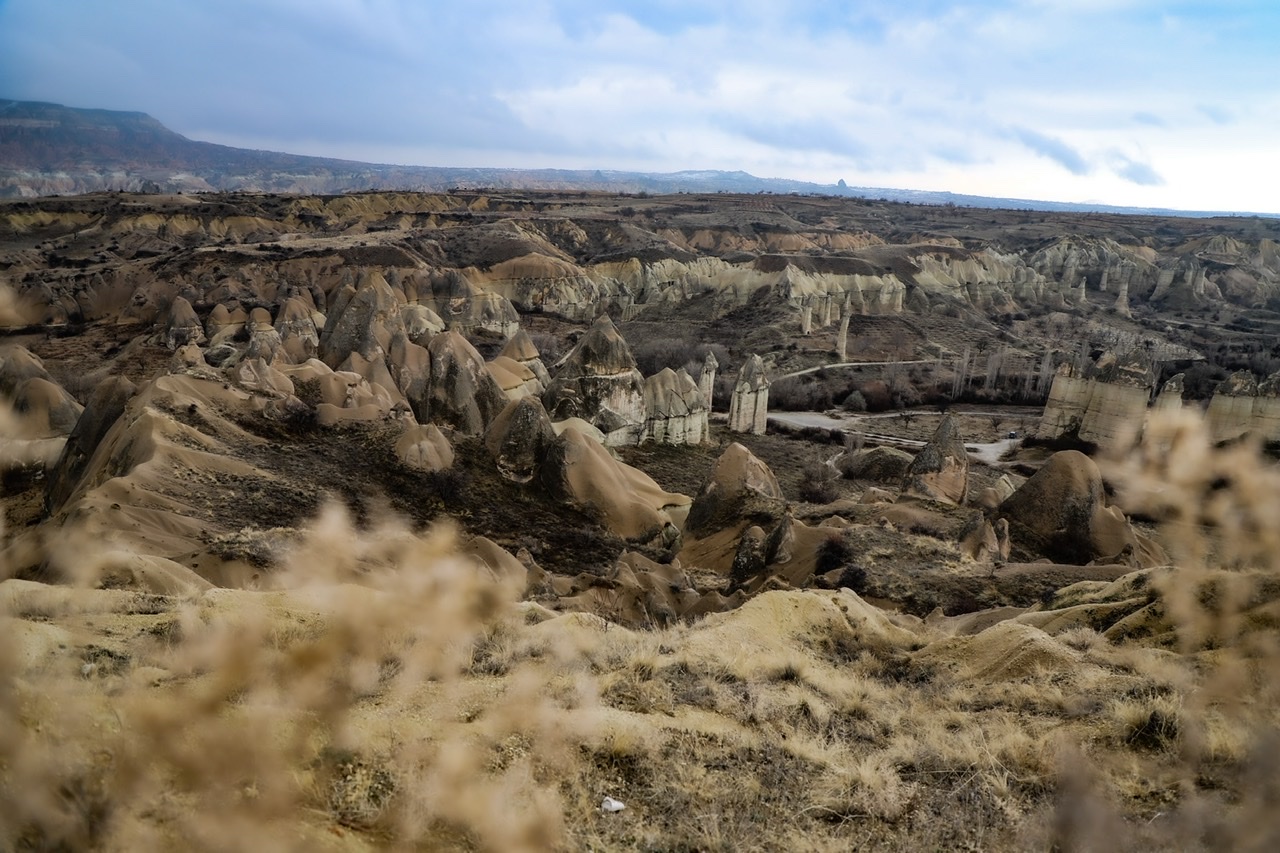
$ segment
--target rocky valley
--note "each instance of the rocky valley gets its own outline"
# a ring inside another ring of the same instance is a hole
[[[4,504],[0,620],[0,832],[14,849],[227,846],[244,832],[277,848],[636,849],[1092,849],[1106,846],[1267,849],[1280,834],[1274,818],[1280,611],[1275,450],[1280,441],[1280,219],[1193,218],[932,206],[803,194],[633,194],[481,188],[429,193],[109,193],[0,201],[0,453]]]

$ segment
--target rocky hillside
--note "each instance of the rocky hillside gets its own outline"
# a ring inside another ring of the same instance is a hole
[[[1253,442],[1214,443],[1276,420],[1274,385],[1241,370],[1200,419],[1181,397],[1220,340],[1259,347],[1280,278],[1272,223],[968,211],[802,197],[456,192],[323,195],[114,193],[0,203],[0,841],[2,849],[231,848],[250,838],[278,849],[912,849],[1273,848],[1277,712],[1277,470]],[[866,415],[857,436],[771,433],[768,400],[839,383],[863,406],[925,392],[967,405]],[[1139,439],[1121,420],[1143,420],[1160,365],[1188,365]],[[1095,456],[1054,446],[1071,427],[1107,448]],[[1049,406],[967,408],[1003,393]],[[1048,443],[1018,445],[1038,419]]]

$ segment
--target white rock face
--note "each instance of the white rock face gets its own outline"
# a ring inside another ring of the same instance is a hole
[[[1207,419],[1210,432],[1216,442],[1233,440],[1248,434],[1257,436],[1267,442],[1280,442],[1280,373],[1273,374],[1259,384],[1247,370],[1232,375],[1218,386],[1207,410]]]
[[[761,435],[765,433],[767,422],[769,381],[760,355],[752,355],[744,365],[733,393],[730,410],[729,427],[731,431],[752,433]]]
[[[1044,413],[1036,434],[1038,438],[1051,439],[1075,432],[1082,441],[1108,446],[1143,426],[1155,379],[1150,361],[1144,352],[1134,351],[1121,356],[1105,352],[1083,377],[1075,376],[1068,366],[1062,367],[1054,378]]]
[[[676,445],[698,445],[706,439],[708,432],[708,413],[701,390],[685,370],[675,371],[666,369],[646,380],[644,394],[646,410],[646,421],[641,440]]]

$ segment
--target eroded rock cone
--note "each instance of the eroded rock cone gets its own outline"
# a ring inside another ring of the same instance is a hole
[[[577,506],[624,539],[633,542],[658,545],[671,537],[666,532],[675,518],[688,510],[689,498],[681,494],[666,492],[648,475],[615,459],[603,445],[584,436],[572,427],[567,427],[551,447],[544,464],[539,468],[539,481],[552,496]]]
[[[1008,521],[1010,540],[1033,554],[1047,557],[1057,562],[1082,565],[1094,561],[1110,561],[1129,550],[1139,565],[1152,566],[1165,562],[1165,557],[1157,545],[1134,531],[1119,508],[1107,506],[1101,473],[1091,458],[1077,451],[1063,451],[1053,455],[1041,469],[1000,505],[997,515]]]
[[[190,343],[200,344],[205,342],[206,336],[198,316],[190,302],[181,296],[174,299],[169,308],[162,335],[162,344],[172,351]]]
[[[320,344],[321,358],[332,367],[338,367],[353,353],[371,352],[378,348],[386,350],[395,331],[401,328],[400,304],[391,288],[381,274],[375,271],[366,271],[361,277],[358,287],[345,303],[339,305],[327,320]],[[340,291],[339,298],[347,295]]]
[[[63,388],[50,380],[35,376],[25,380],[15,388],[13,402],[15,411],[23,415],[24,425],[30,436],[41,437],[68,435],[73,431],[83,411],[83,407]]]
[[[51,377],[45,368],[41,359],[19,344],[0,350],[0,393],[12,396],[17,386],[27,379],[36,378],[52,381]]]
[[[541,359],[541,355],[526,330],[519,328],[507,342],[500,355],[518,362],[528,368],[545,388],[551,386],[551,379],[545,366]]]
[[[288,299],[281,308],[275,322],[275,329],[279,333],[284,351],[290,362],[300,364],[317,355],[319,348],[319,332],[317,328],[314,309],[301,298],[296,296]]]
[[[707,433],[708,414],[701,389],[683,368],[677,372],[668,367],[645,380],[644,393],[646,420],[642,439],[676,445],[699,445]]]
[[[426,400],[410,401],[419,418],[449,424],[459,431],[471,435],[481,435],[508,403],[507,397],[489,372],[482,358],[473,346],[457,332],[450,331],[435,336],[430,343],[430,381]]]
[[[72,494],[87,468],[95,450],[123,412],[128,402],[138,390],[132,383],[121,375],[109,378],[96,387],[89,398],[88,403],[67,440],[61,456],[51,472],[46,486],[45,503],[49,512],[57,512]]]
[[[532,397],[525,397],[508,404],[492,423],[485,435],[484,442],[503,477],[516,483],[526,483],[532,480],[557,439],[550,420],[540,401]]]
[[[572,350],[544,396],[545,407],[557,421],[578,416],[602,430],[609,445],[637,444],[645,420],[644,381],[627,344],[606,314],[602,315]]]
[[[395,450],[398,460],[411,467],[428,472],[440,471],[452,467],[455,457],[454,451],[447,439],[435,424],[418,425],[410,423],[395,445]]]
[[[944,417],[930,440],[914,458],[903,476],[903,494],[954,504],[964,504],[968,486],[968,457],[953,417],[949,414]]]
[[[720,456],[707,482],[703,485],[690,510],[685,529],[697,536],[703,536],[750,519],[770,530],[784,517],[786,506],[777,479],[767,465],[739,443],[733,443]]]

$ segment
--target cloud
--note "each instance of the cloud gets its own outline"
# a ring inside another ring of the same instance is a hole
[[[1113,158],[1112,169],[1118,176],[1131,183],[1141,186],[1162,186],[1165,182],[1162,176],[1149,164],[1134,160],[1122,154],[1115,154]]]
[[[1014,128],[1011,133],[1020,142],[1035,153],[1057,163],[1075,175],[1086,175],[1092,169],[1086,159],[1072,147],[1059,139],[1041,134],[1025,128]]]
[[[1179,0],[1179,27],[1163,27],[1159,0],[861,0],[857,5],[805,0],[570,0],[434,2],[407,0],[139,0],[117,5],[88,0],[0,0],[0,97],[51,100],[78,106],[145,110],[189,137],[355,159],[420,163],[638,169],[737,168],[825,182],[844,177],[861,186],[908,180],[915,188],[948,189],[973,175],[995,175],[1068,198],[1100,197],[1177,205],[1175,193],[1265,122],[1280,61],[1262,32],[1275,32],[1280,16],[1262,2],[1207,5]],[[1102,151],[1147,151],[1162,167],[1157,174],[1146,154],[1121,163]],[[1159,186],[1169,197],[1132,194]],[[1168,56],[1194,56],[1195,62],[1167,63]],[[1233,121],[1231,140],[1215,131]]]

